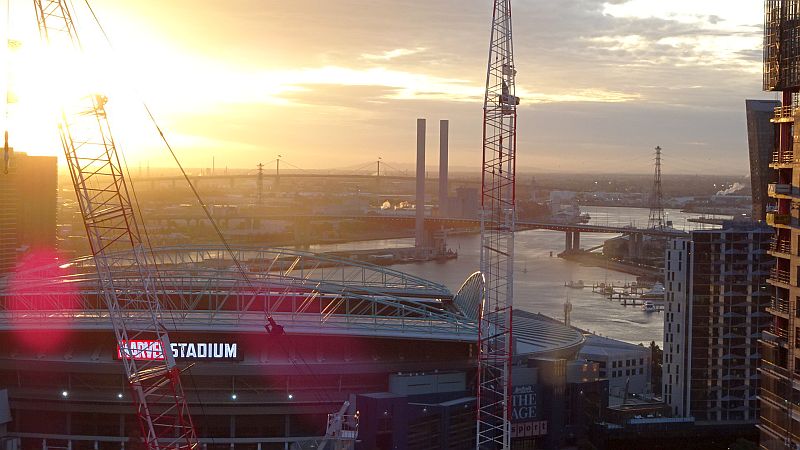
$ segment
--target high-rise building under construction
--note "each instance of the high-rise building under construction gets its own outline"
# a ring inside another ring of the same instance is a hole
[[[762,334],[762,353],[760,401],[760,445],[763,450],[800,448],[800,336],[800,324],[798,320],[800,301],[800,163],[800,127],[796,127],[800,86],[800,0],[765,0],[764,70],[763,74],[764,90],[780,93],[781,105],[776,108],[772,119],[775,129],[774,145],[770,166],[775,172],[775,182],[768,185],[769,202],[766,216],[767,222],[776,230],[769,251],[777,259],[768,281],[773,290],[769,311],[772,316],[772,328]]]

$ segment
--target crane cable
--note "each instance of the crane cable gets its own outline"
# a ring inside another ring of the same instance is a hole
[[[184,178],[213,228],[216,234],[229,254],[237,269],[255,297],[258,293],[229,243],[213,218],[207,205],[198,192],[176,154],[147,103],[142,98],[141,102],[143,107]],[[107,43],[112,49],[114,48],[109,37],[88,0],[84,0],[95,22]],[[319,378],[299,352],[297,355],[311,376],[318,382]],[[328,399],[328,403],[334,403],[326,389],[321,390]],[[281,343],[284,352],[289,356],[289,352],[285,345]],[[289,357],[291,363],[295,368],[299,366]],[[192,383],[196,386],[194,376],[190,373]],[[265,302],[265,316],[271,317],[266,308]],[[315,392],[315,397],[321,402],[319,394]],[[149,237],[145,229],[145,234],[149,244]],[[177,326],[172,315],[173,326]],[[152,246],[148,246],[152,255]],[[154,264],[157,261],[153,255]],[[141,224],[144,228],[144,220]],[[322,386],[321,382],[316,385]],[[142,211],[139,209],[140,217]],[[157,278],[161,284],[160,277]],[[135,191],[132,186],[135,198]],[[198,401],[202,404],[198,396]],[[137,201],[137,210],[139,206]]]

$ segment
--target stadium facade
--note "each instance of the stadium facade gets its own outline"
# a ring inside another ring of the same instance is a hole
[[[175,247],[158,249],[150,256],[159,269],[159,288],[174,357],[184,367],[183,382],[201,444],[206,448],[284,449],[323,436],[328,413],[336,412],[346,400],[361,415],[360,448],[431,448],[432,440],[450,448],[474,446],[474,390],[476,362],[477,310],[483,287],[481,274],[472,274],[455,295],[444,286],[383,267],[292,250],[236,248],[233,252],[246,269],[247,278],[238,270],[226,249],[219,247]],[[0,287],[0,388],[8,391],[11,422],[7,424],[6,446],[28,448],[138,448],[139,431],[119,360],[127,351],[117,347],[90,257],[62,263],[24,265]],[[520,362],[529,357],[574,357],[584,339],[580,332],[534,314],[519,312],[513,320]],[[540,438],[547,434],[547,424],[535,407],[535,387],[522,387],[520,433]],[[127,345],[150,352],[140,354],[154,358],[165,350],[142,341]],[[264,329],[269,315],[285,329],[285,335],[270,334]],[[145,312],[131,315],[129,321],[146,320]],[[134,277],[133,273],[120,272],[118,277]]]

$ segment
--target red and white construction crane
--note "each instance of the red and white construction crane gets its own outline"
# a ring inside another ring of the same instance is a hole
[[[149,246],[135,215],[136,204],[132,201],[120,159],[110,130],[105,108],[107,98],[102,95],[89,95],[74,105],[64,105],[59,126],[60,137],[96,265],[103,294],[119,347],[119,355],[126,373],[147,449],[194,449],[197,445],[197,438],[180,380],[180,373],[172,354],[169,337],[163,323],[163,312],[156,294],[155,275],[148,260]],[[40,36],[53,51],[66,52],[81,50],[81,44],[73,19],[74,13],[69,0],[34,0]],[[60,66],[53,62],[52,75],[56,79],[62,72],[86,69],[77,60]],[[117,275],[134,273],[135,277]],[[94,67],[95,72],[103,67]]]
[[[484,276],[485,290],[479,317],[479,338],[477,409],[477,449],[510,449],[510,398],[513,343],[512,330],[514,241],[515,221],[515,170],[517,107],[519,100],[515,95],[515,70],[513,58],[511,9],[511,0],[494,0],[485,97],[484,104],[481,227],[481,248],[480,269]]]

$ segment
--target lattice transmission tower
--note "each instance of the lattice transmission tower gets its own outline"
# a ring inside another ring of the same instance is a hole
[[[515,96],[515,70],[513,58],[511,0],[494,0],[484,106],[481,223],[481,271],[485,278],[485,290],[479,318],[479,324],[477,449],[510,449],[510,398],[513,343],[512,332],[513,277],[515,216],[515,171],[517,108],[520,99]]]
[[[653,229],[664,229],[666,225],[665,216],[663,205],[662,181],[661,176],[661,154],[662,150],[660,146],[655,147],[655,169],[653,185],[650,200],[650,207],[648,223],[648,228]]]

